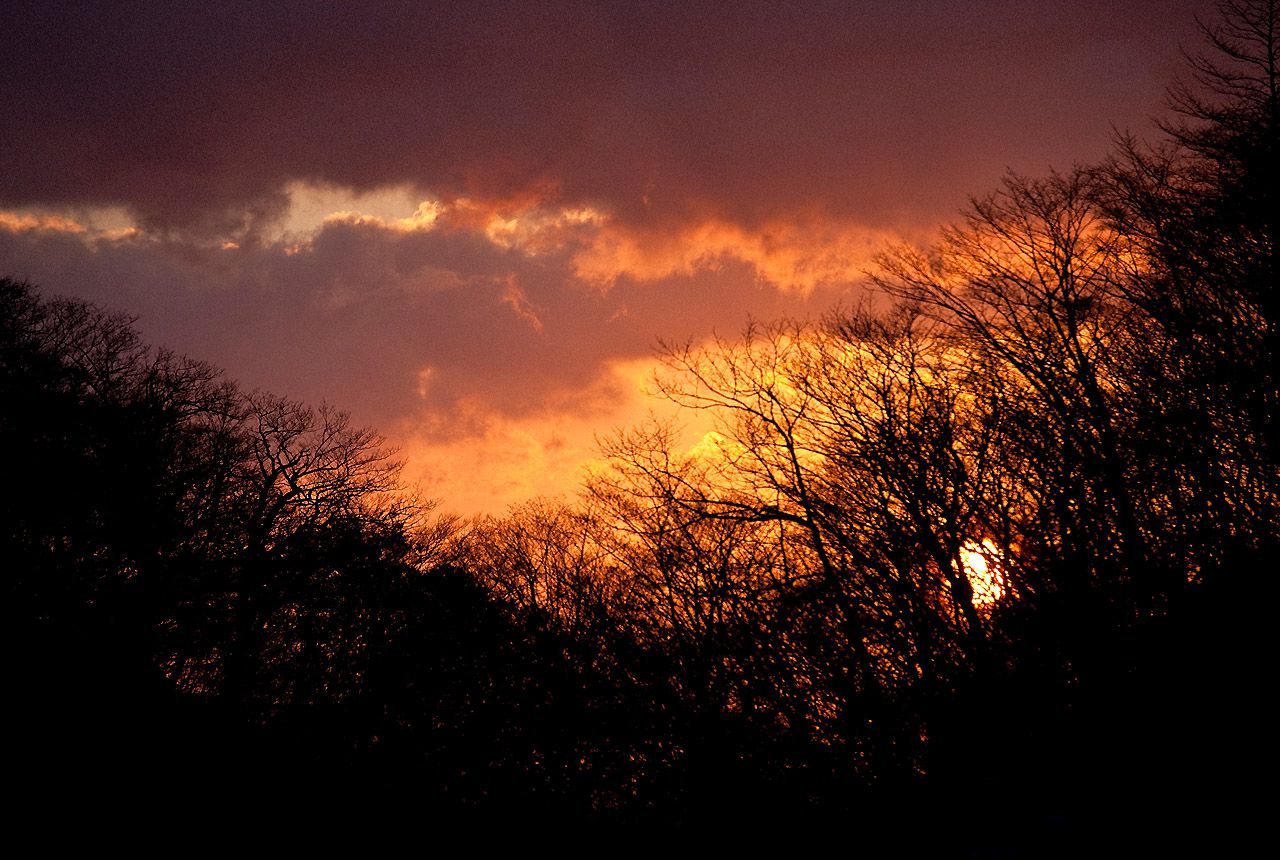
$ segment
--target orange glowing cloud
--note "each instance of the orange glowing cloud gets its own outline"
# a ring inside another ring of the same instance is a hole
[[[500,249],[534,257],[564,252],[571,254],[571,268],[577,279],[595,288],[608,288],[624,277],[641,282],[688,276],[735,261],[751,265],[759,280],[781,289],[809,293],[819,286],[857,281],[881,249],[902,237],[884,228],[834,220],[809,212],[782,214],[750,227],[715,214],[658,225],[634,225],[596,207],[557,205],[555,188],[538,187],[506,199],[481,200],[464,197],[408,203],[405,189],[391,189],[383,193],[344,197],[331,190],[295,189],[290,225],[343,223],[405,233],[442,229],[479,235]],[[527,304],[514,288],[504,300],[532,323]],[[343,207],[327,212],[316,222],[317,210],[324,203]],[[402,211],[413,205],[412,213],[403,217],[391,214],[397,204]]]
[[[665,227],[632,226],[593,207],[562,207],[531,197],[513,201],[477,201],[462,197],[449,202],[423,201],[410,217],[391,219],[349,211],[333,212],[324,220],[373,225],[403,232],[444,228],[481,234],[498,247],[533,257],[570,250],[574,275],[596,288],[607,288],[623,276],[642,282],[686,276],[734,261],[750,264],[761,280],[781,289],[809,292],[821,285],[858,280],[880,250],[901,237],[884,229],[825,219],[815,215],[780,216],[751,227],[716,216]]]
[[[545,408],[533,414],[508,416],[477,398],[468,399],[448,414],[428,411],[404,420],[394,436],[404,442],[400,450],[407,481],[430,497],[443,499],[449,510],[463,514],[500,513],[509,506],[536,496],[573,496],[591,472],[602,467],[599,440],[615,430],[629,428],[645,415],[678,420],[684,428],[682,436],[690,455],[701,453],[710,432],[708,415],[681,410],[665,400],[655,398],[652,383],[658,364],[653,358],[608,361],[594,383],[584,390],[563,391],[547,398]],[[418,374],[418,394],[426,401],[437,369],[424,367]],[[447,425],[468,425],[467,432],[455,435]]]
[[[74,220],[60,215],[40,214],[12,211],[0,211],[0,230],[15,233],[36,231],[75,234],[84,234],[88,229],[82,224]]]
[[[596,436],[605,427],[629,423],[637,412],[642,413],[647,402],[646,380],[651,377],[652,361],[613,362],[589,391],[563,391],[549,398],[543,410],[529,415],[508,415],[477,398],[467,399],[447,413],[427,411],[404,420],[395,435],[401,440],[406,479],[429,496],[444,500],[450,510],[466,514],[502,512],[507,506],[535,496],[572,494],[579,488],[591,463],[598,459]],[[425,401],[436,373],[435,368],[424,368],[418,375],[418,393]],[[454,433],[455,425],[467,425],[466,433]]]
[[[681,226],[673,230],[639,230],[615,223],[604,224],[587,247],[573,255],[575,274],[589,282],[606,286],[625,276],[642,281],[690,275],[701,269],[713,269],[732,259],[752,265],[760,279],[779,288],[808,292],[821,285],[858,280],[870,265],[876,253],[898,236],[885,231],[855,224],[831,222],[810,216],[777,218],[752,228],[714,217]]]

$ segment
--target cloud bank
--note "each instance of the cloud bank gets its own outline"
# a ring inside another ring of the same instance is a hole
[[[700,4],[499,3],[311,4],[9,4],[2,23],[12,49],[0,56],[7,120],[0,129],[0,272],[135,314],[146,337],[224,366],[246,384],[348,408],[401,445],[428,489],[465,510],[497,509],[527,493],[570,489],[595,431],[629,420],[644,406],[638,383],[658,337],[679,340],[734,332],[750,315],[813,314],[860,293],[862,273],[885,242],[920,237],[1009,168],[1032,172],[1099,157],[1115,127],[1145,128],[1179,64],[1177,42],[1194,43],[1192,14],[1206,3],[884,2]]]

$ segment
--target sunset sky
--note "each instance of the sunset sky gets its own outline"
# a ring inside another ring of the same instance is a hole
[[[7,48],[0,56],[5,121],[0,130],[0,274],[131,314],[145,339],[221,366],[246,386],[345,408],[401,449],[411,479],[453,511],[496,513],[533,494],[571,493],[594,452],[593,437],[642,417],[656,343],[734,334],[750,317],[811,316],[863,292],[864,271],[886,242],[923,239],[1009,169],[1032,174],[1100,159],[1118,129],[1152,136],[1165,88],[1183,68],[1178,46],[1199,47],[1194,18],[1212,5],[1191,0],[1100,2],[851,0],[827,3],[280,3],[6,3],[0,18]]]

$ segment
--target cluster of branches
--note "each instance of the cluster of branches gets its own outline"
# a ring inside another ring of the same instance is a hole
[[[77,301],[44,298],[29,284],[0,278],[0,441],[10,452],[0,490],[4,675],[10,684],[10,719],[23,745],[9,758],[13,778],[27,786],[28,813],[142,817],[155,829],[256,808],[279,823],[300,812],[395,810],[454,827],[476,816],[511,818],[625,816],[682,796],[673,787],[689,772],[671,723],[690,719],[677,694],[707,685],[639,636],[606,550],[581,534],[582,514],[533,504],[518,522],[459,524],[399,486],[399,465],[375,433],[353,425],[346,414],[239,388],[212,367],[144,346],[128,320]],[[115,789],[127,774],[133,791]]]
[[[128,321],[80,302],[42,298],[28,283],[0,279],[0,442],[8,453],[0,486],[4,674],[10,691],[7,710],[16,741],[9,768],[37,811],[56,817],[98,811],[178,825],[216,801],[222,808],[266,798],[277,815],[287,816],[291,798],[364,796],[343,782],[357,768],[427,761],[444,773],[424,788],[464,805],[494,790],[485,768],[506,761],[490,736],[530,685],[519,638],[472,580],[448,565],[454,523],[398,486],[398,464],[376,433],[353,425],[346,414],[236,387],[212,367],[144,346]],[[127,775],[134,791],[117,790]]]
[[[717,429],[692,449],[671,425],[656,423],[618,434],[604,445],[611,465],[594,475],[579,506],[530,505],[473,530],[469,557],[475,573],[521,617],[537,616],[618,669],[618,641],[661,655],[669,674],[668,694],[690,721],[676,744],[687,765],[713,760],[722,777],[705,789],[723,799],[746,780],[760,797],[790,777],[835,809],[862,802],[868,786],[930,791],[954,810],[993,803],[1055,810],[1188,802],[1211,786],[1240,781],[1256,752],[1236,727],[1253,706],[1261,665],[1267,562],[1280,547],[1280,475],[1276,461],[1277,203],[1277,5],[1229,2],[1206,30],[1208,50],[1190,61],[1193,79],[1171,91],[1178,119],[1155,148],[1122,138],[1107,162],[1041,178],[1010,176],[927,248],[902,247],[883,255],[873,279],[879,291],[862,306],[838,308],[816,322],[752,323],[740,340],[665,347],[658,389],[676,404],[709,416]]]

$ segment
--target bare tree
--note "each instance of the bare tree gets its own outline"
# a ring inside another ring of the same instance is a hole
[[[559,631],[589,637],[610,616],[616,614],[627,598],[625,586],[620,582],[607,549],[602,545],[600,531],[590,513],[558,500],[532,500],[513,508],[504,518],[484,517],[472,524],[465,538],[467,564],[486,587],[522,619],[546,623]]]

